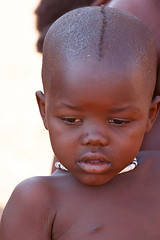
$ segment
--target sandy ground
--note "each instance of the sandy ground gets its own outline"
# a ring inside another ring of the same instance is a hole
[[[29,0],[25,1],[19,0],[12,1],[0,1],[0,27],[1,31],[0,48],[0,108],[1,112],[0,121],[0,209],[5,206],[6,203],[15,186],[24,179],[36,175],[48,175],[50,172],[52,153],[47,132],[44,128],[40,117],[35,97],[35,90],[42,89],[40,72],[41,66],[41,55],[36,52],[35,45],[37,34],[35,27],[35,21],[34,10],[40,1],[36,0]]]

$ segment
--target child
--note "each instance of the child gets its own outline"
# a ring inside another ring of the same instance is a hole
[[[52,176],[31,178],[21,183],[14,191],[4,211],[0,228],[0,240],[7,240],[13,239],[20,240],[66,240],[93,239],[100,240],[113,239],[128,240],[150,239],[155,240],[160,238],[160,230],[159,226],[160,218],[160,190],[159,186],[160,178],[159,174],[160,168],[160,152],[143,152],[138,154],[145,133],[150,130],[157,116],[160,97],[153,95],[156,81],[157,59],[157,53],[154,41],[150,33],[140,20],[128,14],[112,8],[107,8],[101,7],[89,7],[77,9],[66,14],[54,23],[47,34],[44,45],[43,56],[42,77],[44,89],[44,94],[38,90],[36,94],[41,115],[45,126],[49,132],[52,148],[60,162],[58,166],[64,170],[58,169]]]
[[[158,57],[160,60],[160,43],[159,39],[160,33],[159,23],[160,19],[160,1],[154,0],[133,0],[135,1],[129,0],[100,0],[87,2],[87,0],[83,2],[78,0],[74,1],[74,7],[73,5],[73,0],[62,2],[55,0],[42,0],[39,5],[36,11],[37,17],[37,28],[39,25],[40,37],[37,43],[37,47],[40,52],[42,51],[42,47],[45,35],[52,23],[59,17],[70,9],[77,8],[83,6],[80,4],[86,4],[99,5],[103,3],[106,5],[104,6],[112,7],[127,11],[131,13],[141,19],[149,28],[152,32],[156,40],[157,45],[158,49]],[[141,150],[160,150],[160,114],[159,114],[155,123],[152,129],[149,133],[145,134],[141,148]],[[156,90],[157,94],[160,95],[160,73],[159,74]],[[53,162],[51,172],[54,172],[56,168],[55,167],[56,157]],[[158,70],[160,71],[160,66]]]

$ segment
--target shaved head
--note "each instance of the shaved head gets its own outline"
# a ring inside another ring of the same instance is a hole
[[[153,95],[156,80],[157,62],[157,49],[154,40],[146,26],[138,19],[128,13],[116,9],[100,7],[87,7],[74,10],[64,15],[60,18],[52,25],[47,34],[44,42],[43,51],[43,55],[42,78],[45,92],[49,86],[50,82],[56,79],[56,75],[63,72],[63,67],[67,67],[67,64],[78,61],[92,61],[99,62],[104,61],[108,64],[117,67],[123,66],[130,67],[133,71],[136,69],[141,69],[141,71],[144,75],[144,82],[148,92]]]

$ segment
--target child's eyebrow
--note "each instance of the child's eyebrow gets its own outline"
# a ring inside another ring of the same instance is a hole
[[[136,113],[138,113],[140,109],[138,107],[131,105],[127,105],[129,106],[121,107],[117,107],[110,109],[110,112],[114,112],[113,113],[117,112],[128,111],[132,111]]]
[[[82,110],[82,107],[78,106],[75,106],[62,102],[58,104],[58,107],[61,108],[67,107],[68,108],[76,110]]]
[[[139,108],[135,106],[131,105],[127,105],[129,106],[119,107],[112,108],[108,111],[112,113],[113,113],[125,111],[131,111],[137,113],[139,112]],[[82,107],[78,106],[74,106],[67,103],[62,102],[58,104],[58,107],[61,108],[65,108],[65,107],[76,110],[82,110]]]

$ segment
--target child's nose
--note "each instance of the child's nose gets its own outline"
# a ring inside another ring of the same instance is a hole
[[[88,129],[87,133],[84,134],[82,138],[81,144],[84,145],[99,146],[107,146],[109,141],[108,138],[109,137],[104,136],[103,132],[97,131],[97,130],[93,128],[89,130]]]

